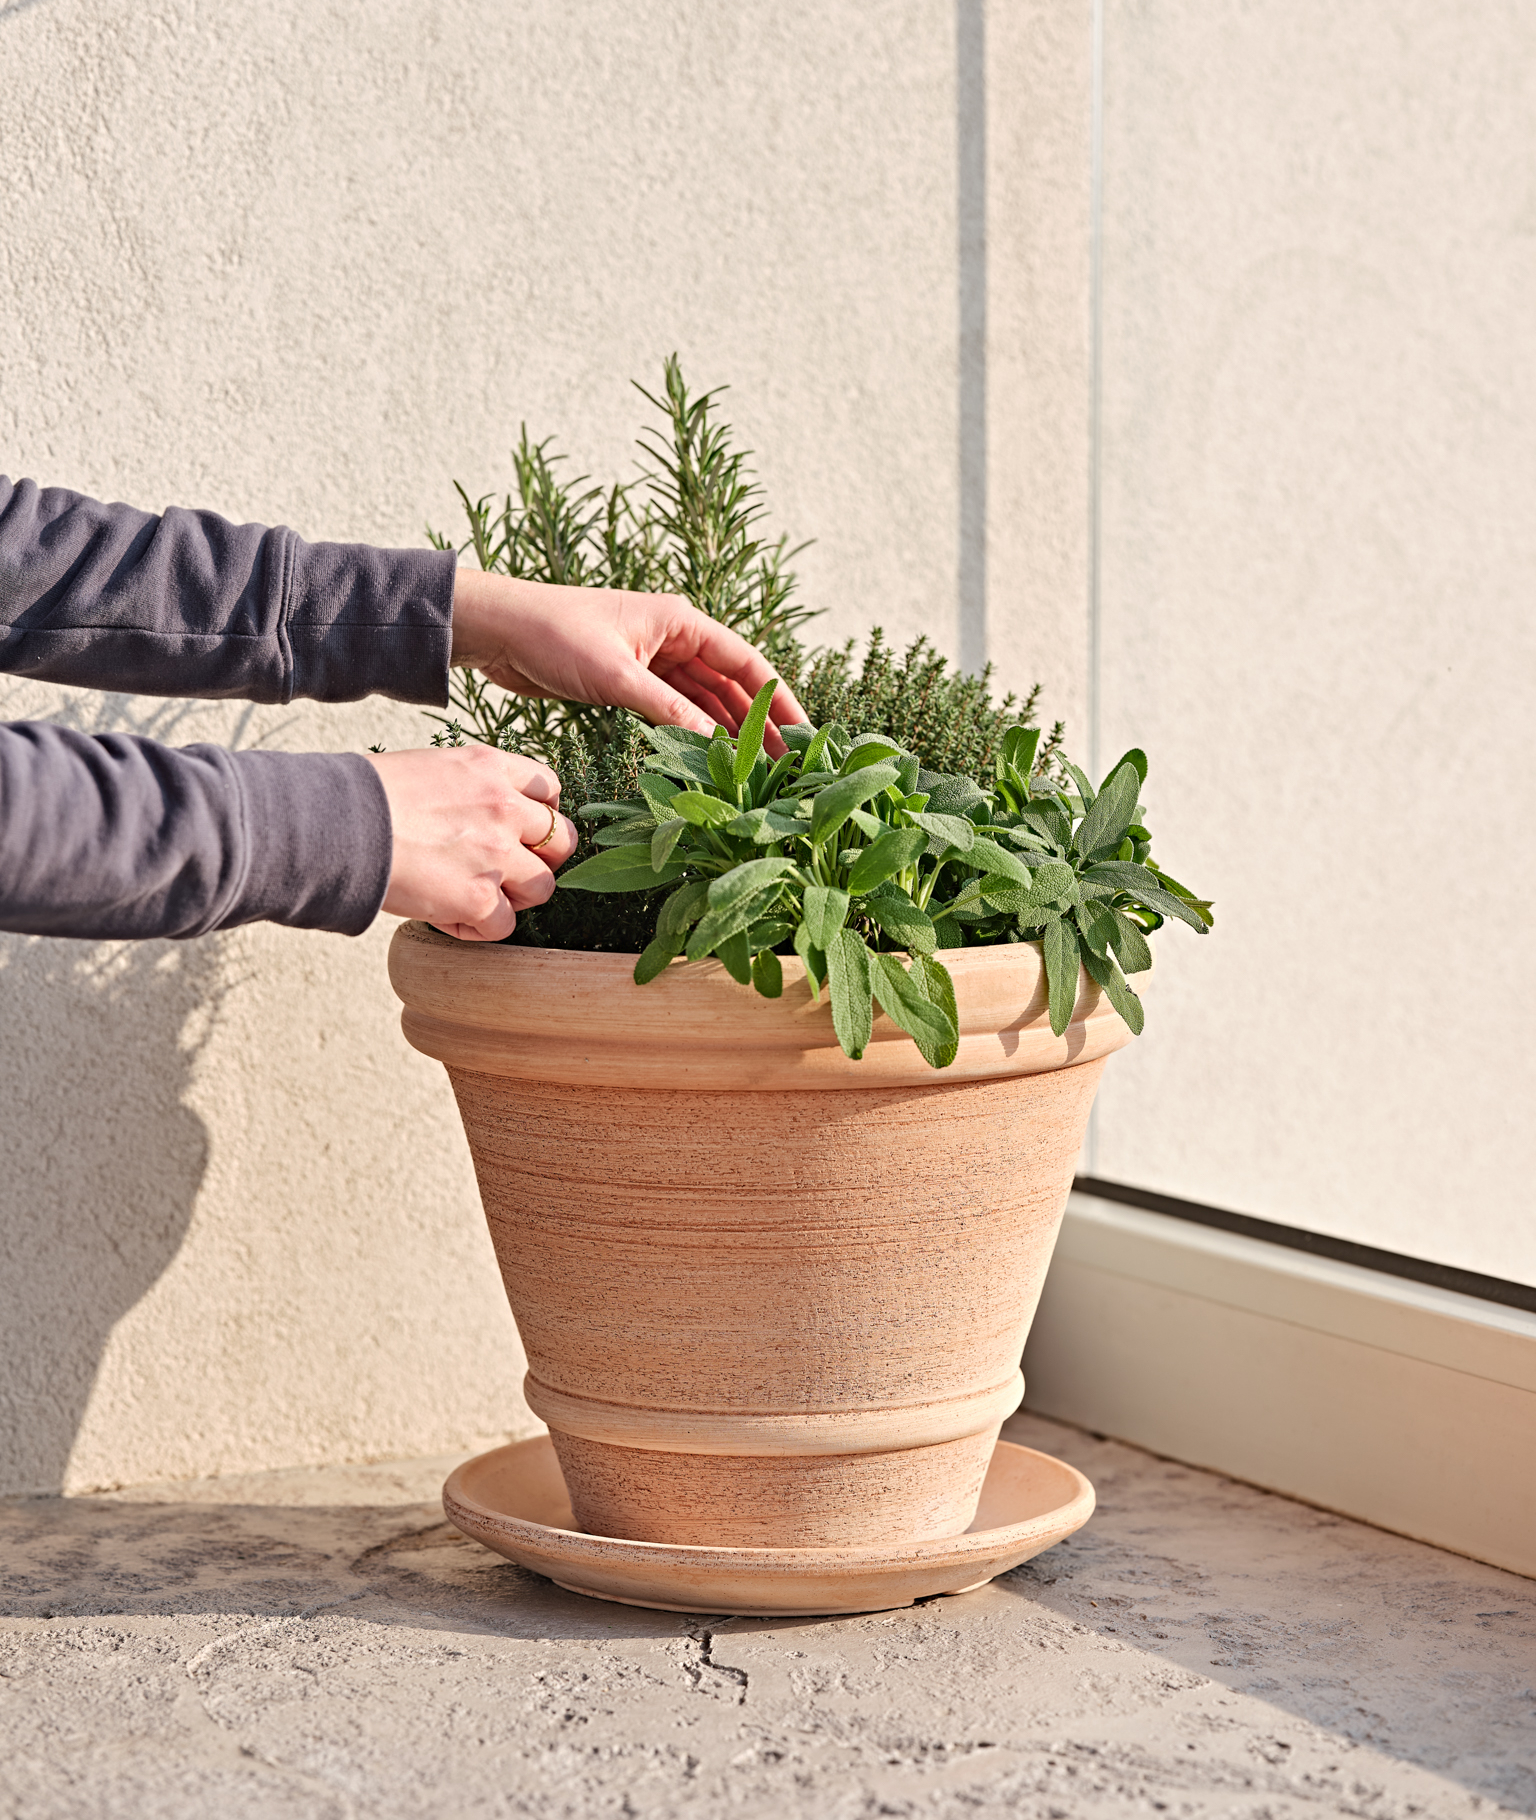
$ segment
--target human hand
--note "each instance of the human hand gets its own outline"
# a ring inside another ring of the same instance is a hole
[[[500,941],[515,929],[517,909],[545,903],[555,888],[554,871],[574,853],[578,836],[571,822],[557,812],[561,784],[549,766],[482,745],[368,755],[382,782],[389,805],[393,832],[393,862],[383,909],[393,914],[421,918],[460,940]]]
[[[765,658],[748,642],[677,596],[553,586],[462,567],[457,573],[454,597],[452,663],[481,670],[491,681],[517,694],[560,698],[632,709],[653,723],[685,726],[708,736],[718,722],[736,733],[755,695],[775,674]],[[785,749],[773,726],[804,721],[805,715],[789,689],[781,683],[774,696],[766,739],[771,756],[781,756]]]

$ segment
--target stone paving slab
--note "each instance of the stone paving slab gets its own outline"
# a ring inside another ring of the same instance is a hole
[[[122,1491],[105,1497],[0,1502],[0,1813],[12,1820],[412,1820],[424,1816],[856,1819],[881,1815],[1003,1820],[1095,1820],[1160,1813],[1186,1820],[1411,1820],[1536,1813],[1536,1583],[1064,1427],[1023,1416],[1006,1432],[1078,1463],[1100,1487],[1100,1512],[1081,1535],[979,1592],[894,1613],[828,1620],[693,1619],[588,1601],[496,1559],[443,1524],[435,1495],[450,1460],[329,1468]]]

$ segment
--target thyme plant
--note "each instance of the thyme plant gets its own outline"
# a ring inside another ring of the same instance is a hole
[[[782,953],[799,955],[817,997],[825,986],[840,1046],[857,1060],[870,1042],[875,1004],[912,1038],[931,1067],[947,1067],[958,1052],[958,1023],[953,982],[938,953],[966,945],[1037,940],[1043,949],[1051,1029],[1060,1036],[1072,1018],[1081,964],[1136,1034],[1143,1028],[1142,1006],[1126,977],[1152,965],[1147,936],[1171,916],[1204,933],[1212,923],[1211,907],[1153,863],[1139,805],[1147,760],[1135,749],[1116,764],[1096,792],[1080,769],[1066,765],[1074,789],[1061,789],[1039,771],[1040,729],[1014,724],[1001,740],[988,788],[969,775],[934,772],[895,739],[873,731],[855,736],[839,723],[781,728],[788,751],[774,763],[763,749],[772,682],[759,693],[736,739],[720,727],[712,739],[672,726],[640,729],[651,754],[632,795],[583,805],[579,817],[602,824],[596,853],[559,876],[559,889],[617,897],[670,887],[633,974],[644,985],[679,958],[717,957],[735,978],[771,998],[783,994]]]

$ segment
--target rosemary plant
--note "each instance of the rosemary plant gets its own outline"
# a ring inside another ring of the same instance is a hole
[[[513,457],[516,492],[473,499],[455,482],[469,525],[468,549],[485,570],[558,585],[677,593],[762,648],[796,652],[795,629],[816,615],[795,599],[796,577],[788,565],[796,553],[784,535],[771,542],[759,531],[767,507],[747,465],[749,451],[733,448],[731,427],[719,420],[719,388],[692,396],[674,354],[665,363],[661,395],[635,387],[661,415],[663,428],[643,432],[638,444],[646,464],[637,481],[600,488],[584,476],[567,481],[557,472],[566,458],[551,451],[552,438],[533,444],[524,425]],[[443,725],[434,743],[457,744],[471,739],[541,758],[559,770],[567,736],[576,735],[591,749],[612,744],[625,718],[621,711],[576,702],[517,698],[462,670],[449,686],[454,716],[431,716]],[[428,538],[438,549],[454,546],[430,528]]]

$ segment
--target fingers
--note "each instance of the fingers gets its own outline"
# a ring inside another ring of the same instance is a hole
[[[767,659],[745,638],[677,596],[630,594],[622,596],[636,660],[710,715],[715,723],[736,731],[757,693],[771,680],[777,682],[770,708],[770,725],[803,723],[806,714],[790,689],[777,678]],[[635,706],[632,676],[625,675],[626,705]],[[783,748],[775,737],[769,743]]]
[[[448,923],[433,919],[433,925],[460,940],[503,941],[516,927],[516,910],[532,908],[547,902],[556,888],[555,871],[576,850],[577,834],[572,822],[557,814],[553,833],[544,847],[537,849],[526,839],[508,851],[502,864],[499,884],[490,873],[472,880],[459,894],[462,907],[471,920]],[[548,828],[547,811],[534,804],[535,815]]]
[[[511,762],[514,787],[526,798],[539,804],[558,805],[561,793],[561,786],[557,774],[547,765],[512,754],[502,754]],[[527,776],[520,775],[526,769]]]
[[[695,676],[706,669],[739,688],[747,705],[775,673],[765,657],[741,635],[700,613],[698,626],[689,628],[695,635],[694,649],[687,654]],[[771,703],[770,718],[777,725],[801,723],[806,719],[804,711],[787,685],[779,682]]]
[[[558,811],[554,803],[533,798],[524,791],[508,800],[507,811],[518,848],[533,855],[546,867],[557,868],[575,851],[577,832],[572,822]],[[508,842],[510,859],[517,861],[517,850]]]
[[[516,928],[516,916],[509,901],[498,893],[497,904],[487,918],[478,923],[436,921],[431,925],[457,940],[498,942],[507,938]]]
[[[625,693],[626,704],[654,724],[684,727],[707,736],[712,735],[720,710],[718,702],[708,707],[695,702],[660,676],[637,665]]]
[[[774,676],[769,662],[747,640],[675,595],[562,587],[461,568],[455,582],[452,661],[477,667],[495,682],[517,693],[624,706],[660,722],[690,727],[707,734],[716,723],[737,729],[752,698]],[[804,722],[804,710],[781,681],[772,699],[770,725]],[[769,749],[782,747],[770,732]]]
[[[739,733],[741,725],[750,709],[752,698],[735,679],[722,676],[697,660],[692,661],[666,673],[666,680],[710,715],[716,724],[723,725],[733,734]],[[782,756],[786,749],[771,718],[764,731],[765,748],[772,759]],[[775,704],[784,696],[793,702],[794,698],[781,684],[775,695]],[[805,718],[797,702],[792,720]]]
[[[739,732],[753,699],[735,678],[721,675],[695,659],[673,666],[660,659],[649,673],[636,668],[626,683],[623,696],[629,705],[654,723],[683,726],[706,735],[721,725],[734,735]],[[780,683],[770,709],[781,712],[783,724],[804,722],[805,714],[791,692]],[[771,718],[764,732],[764,746],[772,758],[781,757],[787,749]],[[773,675],[769,669],[764,682]]]
[[[392,829],[391,874],[382,908],[398,915],[419,917],[463,940],[502,940],[514,930],[517,910],[544,903],[555,889],[554,871],[576,850],[577,830],[557,809],[560,783],[548,765],[479,747],[371,756],[386,794]]]
[[[709,718],[712,731],[714,726],[724,726],[733,734],[739,731],[740,716],[732,714],[720,696],[694,680],[685,668],[680,667],[667,673],[664,679],[668,685],[694,703]]]
[[[500,887],[516,908],[527,908],[547,901],[555,888],[554,874],[575,851],[578,836],[574,825],[562,815],[555,814],[553,829],[549,824],[549,811],[541,805],[530,805],[537,827],[508,849],[502,862]]]
[[[710,695],[720,703],[729,719],[725,722],[733,733],[737,731],[751,708],[753,697],[732,678],[721,675],[695,659],[680,668],[682,673],[699,691]],[[671,678],[675,686],[680,686],[675,671]]]
[[[663,644],[652,666],[669,684],[733,733],[737,733],[755,695],[770,680],[777,681],[764,734],[764,746],[771,759],[781,758],[787,749],[776,727],[805,722],[806,714],[788,686],[777,680],[767,660],[745,638],[690,608],[672,637]]]

